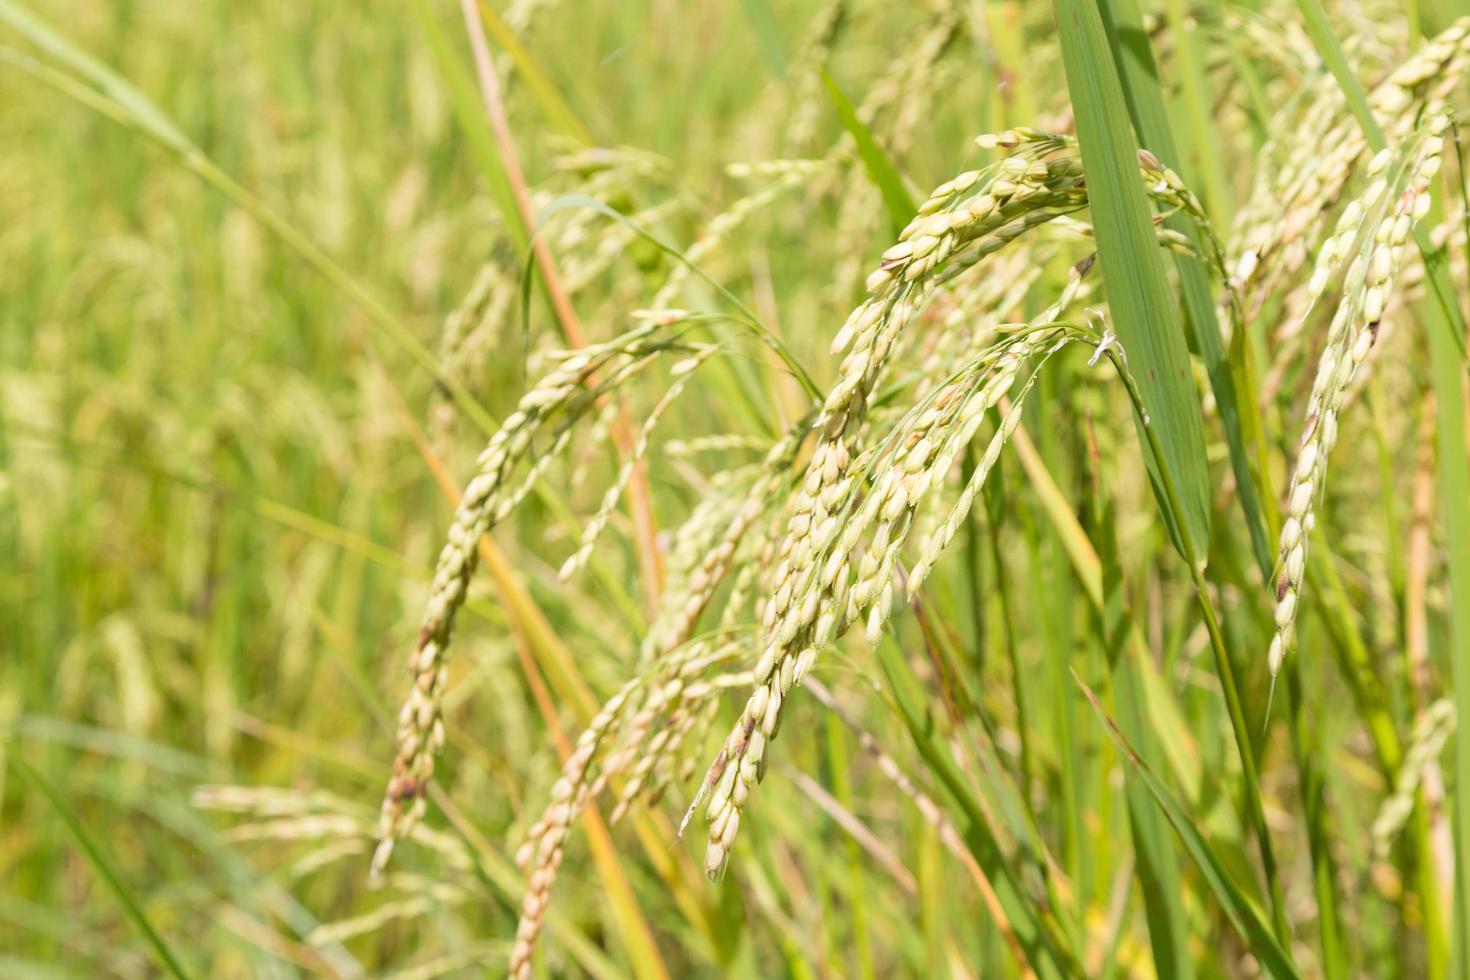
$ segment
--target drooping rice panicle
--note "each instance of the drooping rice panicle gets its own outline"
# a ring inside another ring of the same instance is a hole
[[[446,656],[457,610],[463,602],[476,564],[478,541],[522,496],[508,480],[533,451],[535,438],[548,432],[555,443],[565,429],[598,404],[599,395],[644,369],[666,351],[683,349],[664,337],[661,323],[646,323],[619,338],[562,356],[554,369],[522,398],[516,410],[506,418],[480,457],[476,474],[467,484],[437,564],[421,626],[408,665],[413,678],[408,695],[398,715],[397,753],[382,809],[379,846],[373,861],[374,872],[381,872],[392,851],[393,842],[406,834],[422,815],[428,781],[445,737],[440,705],[447,674]],[[547,456],[532,463],[532,476],[541,471]]]
[[[746,671],[721,675],[711,681],[687,686],[681,696],[681,710],[670,713],[637,754],[635,763],[628,771],[627,779],[609,816],[610,823],[618,823],[640,796],[649,806],[655,802],[676,777],[685,781],[692,775],[696,759],[680,757],[683,746],[692,739],[698,745],[715,720],[721,702],[712,694],[725,689],[750,687],[750,673]]]
[[[1025,384],[1004,416],[951,511],[920,546],[920,558],[908,577],[907,592],[910,600],[918,594],[931,568],[952,541],[989,474],[998,461],[1000,452],[1020,422],[1025,398],[1039,371],[1039,366]],[[1008,352],[1004,364],[988,382],[981,396],[990,406],[998,405],[1013,383],[1021,366],[1034,354],[1042,354],[1044,359],[1067,342],[1066,338],[1038,328],[1022,350]],[[876,609],[869,621],[869,643],[875,643],[886,609]]]
[[[551,792],[548,807],[530,829],[516,856],[516,864],[529,875],[507,972],[517,980],[530,976],[531,960],[573,823],[610,780],[626,772],[641,755],[654,760],[658,751],[645,744],[655,719],[666,713],[676,726],[707,700],[715,682],[698,679],[710,668],[729,661],[739,649],[736,645],[694,642],[674,651],[643,675],[629,681],[605,703],[580,736]],[[646,774],[635,774],[634,786],[639,787]],[[604,751],[607,741],[619,743],[613,750]],[[629,804],[637,792],[636,787],[626,798]],[[746,682],[746,675],[738,674],[738,681]]]
[[[1381,805],[1370,829],[1374,855],[1379,860],[1385,860],[1393,843],[1413,812],[1416,793],[1427,769],[1441,753],[1457,722],[1454,702],[1441,698],[1427,707],[1416,721],[1401,765],[1394,779],[1393,792]]]
[[[608,521],[637,464],[647,453],[652,431],[669,408],[677,399],[701,364],[716,352],[715,347],[704,347],[672,367],[673,382],[652,409],[640,430],[639,437],[630,454],[626,457],[613,481],[605,493],[599,509],[585,527],[578,549],[561,566],[558,577],[564,581],[572,577],[590,556],[598,537]]]
[[[1284,137],[1292,155],[1286,166],[1263,170],[1250,205],[1237,220],[1231,267],[1248,315],[1254,316],[1273,282],[1286,280],[1306,263],[1316,227],[1325,212],[1337,201],[1351,178],[1357,161],[1367,152],[1367,143],[1356,121],[1349,116],[1341,92],[1324,80],[1321,94],[1312,101],[1306,120],[1281,122],[1282,133],[1310,132],[1323,134],[1320,139],[1301,141]],[[1459,84],[1470,62],[1470,18],[1462,18],[1420,48],[1370,93],[1369,104],[1391,143],[1400,142],[1414,130],[1419,112],[1429,104],[1444,101]]]
[[[1349,206],[1322,268],[1336,264],[1346,253],[1349,236],[1356,243],[1340,303],[1332,321],[1307,406],[1307,422],[1290,482],[1284,521],[1280,536],[1275,593],[1275,631],[1268,653],[1268,666],[1273,679],[1290,649],[1294,622],[1305,573],[1308,541],[1315,522],[1315,504],[1325,482],[1327,459],[1337,439],[1338,415],[1347,390],[1374,343],[1412,227],[1428,212],[1430,183],[1438,172],[1443,141],[1452,121],[1444,110],[1434,110],[1421,130],[1398,155],[1387,151],[1376,156],[1369,174],[1374,180],[1365,196],[1371,202],[1357,209]],[[1381,173],[1387,176],[1383,188],[1376,182]]]
[[[530,831],[517,860],[530,873],[530,886],[523,905],[512,962],[512,975],[528,966],[543,924],[543,914],[570,827],[577,815],[615,778],[624,777],[611,818],[616,823],[640,796],[657,796],[671,776],[670,766],[688,735],[710,724],[722,689],[751,684],[748,672],[725,673],[706,680],[701,675],[732,660],[740,650],[739,643],[691,641],[692,631],[730,569],[741,541],[779,496],[779,489],[789,483],[796,455],[810,427],[804,421],[771,446],[754,480],[731,503],[698,507],[679,533],[681,538],[705,543],[697,561],[685,561],[691,572],[682,580],[671,579],[664,595],[659,616],[647,631],[640,660],[644,672],[609,701],[579,739],[578,749],[566,762],[547,809]]]
[[[777,733],[784,699],[815,662],[819,649],[867,608],[870,634],[880,628],[892,601],[892,565],[911,525],[911,503],[933,487],[934,474],[947,471],[963,442],[1008,389],[1025,357],[1065,340],[1044,330],[1023,332],[1020,352],[1002,343],[973,366],[971,394],[959,400],[945,430],[946,440],[958,430],[966,435],[937,448],[918,430],[904,458],[913,460],[914,473],[876,486],[862,511],[851,511],[858,480],[849,472],[869,393],[900,331],[921,309],[935,283],[973,264],[1027,230],[1076,209],[1084,199],[1077,159],[1064,155],[1039,157],[1071,147],[1071,139],[1022,128],[985,139],[981,144],[1022,150],[998,164],[985,184],[978,173],[966,174],[936,189],[868,282],[871,297],[851,315],[833,343],[833,352],[847,352],[818,422],[824,429],[793,510],[762,616],[766,647],[754,670],[758,685],[709,772],[683,823],[703,801],[711,827],[704,868],[712,877],[723,866],[752,786],[763,775],[765,745]],[[1178,207],[1191,206],[1180,185],[1171,184],[1156,161],[1143,159],[1143,169],[1159,176],[1160,192]],[[880,522],[864,557],[851,557],[860,537],[885,513],[893,520]],[[1020,419],[1015,414],[1004,421],[995,452]],[[951,405],[940,394],[929,406],[942,414]]]
[[[508,972],[511,977],[520,978],[530,976],[530,960],[536,937],[540,931],[552,884],[564,854],[564,846],[572,824],[590,796],[588,770],[602,740],[619,716],[629,696],[641,683],[636,679],[629,682],[605,703],[579,738],[551,792],[551,803],[545,814],[530,830],[527,840],[517,853],[517,865],[531,871],[526,892],[522,901],[514,948],[509,961]]]
[[[712,600],[715,590],[727,576],[739,547],[754,524],[768,509],[781,490],[790,480],[790,472],[805,435],[805,431],[793,431],[771,447],[764,462],[762,475],[754,482],[734,513],[721,537],[705,555],[691,576],[682,595],[675,600],[678,604],[649,631],[660,650],[673,649],[689,639],[699,618]]]
[[[705,779],[684,824],[703,800],[711,827],[705,862],[706,873],[718,875],[738,830],[740,815],[754,784],[763,773],[766,743],[777,733],[784,699],[815,663],[819,648],[858,613],[850,579],[855,571],[847,553],[856,546],[848,519],[859,487],[859,474],[851,472],[869,397],[897,336],[922,309],[948,259],[971,263],[1003,246],[1023,230],[1078,208],[1085,200],[1077,159],[1065,155],[1039,160],[1039,153],[1058,151],[1065,143],[1050,135],[1029,130],[1004,133],[995,142],[1023,152],[1000,162],[985,181],[980,173],[968,173],[937,188],[868,281],[869,299],[850,316],[832,344],[834,352],[846,351],[837,382],[829,392],[818,420],[819,441],[793,505],[762,615],[764,649],[755,667],[756,687]],[[905,448],[906,458],[944,461],[921,442]],[[864,589],[881,597],[891,584],[865,580]],[[982,389],[987,375],[978,364],[968,382]],[[953,408],[983,404],[966,395]],[[978,412],[963,423],[979,425]]]
[[[446,318],[439,345],[438,358],[443,374],[471,387],[478,384],[480,369],[497,333],[503,329],[516,290],[498,259],[492,259],[483,265],[458,307]],[[449,444],[457,412],[452,400],[442,386],[437,386],[430,406],[428,427],[435,443],[443,453]]]
[[[974,428],[1007,391],[1027,356],[1064,340],[1041,329],[1021,336],[1034,345],[1017,352],[1002,344],[974,366],[971,383],[981,385],[955,403],[941,390],[908,434],[903,469],[867,473],[875,482],[866,504],[855,514],[850,511],[855,480],[845,472],[855,456],[852,448],[871,386],[898,333],[890,325],[910,322],[927,296],[926,273],[939,279],[977,261],[1026,229],[1075,208],[1076,196],[1047,201],[1053,210],[1028,209],[996,225],[990,237],[975,236],[945,269],[938,268],[957,249],[945,237],[966,222],[953,201],[977,185],[979,174],[967,174],[937,189],[868,283],[872,296],[849,319],[832,344],[834,351],[849,350],[823,409],[824,433],[797,501],[763,615],[767,646],[755,670],[758,686],[707,777],[685,823],[704,795],[711,828],[705,871],[716,874],[726,858],[751,786],[762,776],[765,743],[777,733],[783,699],[814,663],[818,649],[868,606],[870,634],[880,628],[892,600],[892,565],[911,525],[912,507],[933,485],[933,474],[946,472]],[[998,165],[978,208],[988,215],[997,199],[1009,201],[1018,188],[1062,175],[1074,182],[1079,175],[1075,160],[1059,156],[1042,162],[1037,155],[1070,147],[1071,140],[1031,130],[1015,130],[988,139],[988,145],[1024,149]],[[1179,207],[1191,206],[1176,178],[1172,184],[1155,160],[1143,159],[1144,170],[1158,175],[1158,191]],[[857,567],[851,557],[859,539],[877,521],[877,529]],[[991,458],[1020,418],[1011,412],[986,458]],[[926,438],[925,427],[944,424],[944,440],[938,447]],[[917,282],[923,292],[916,296],[903,284]]]

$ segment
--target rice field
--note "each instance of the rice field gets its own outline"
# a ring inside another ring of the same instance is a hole
[[[1459,114],[1470,108],[1470,7],[1461,0],[987,0],[736,2],[485,0],[272,4],[0,1],[0,977],[789,977],[1470,978],[1470,659],[1470,455],[1466,349],[1470,206]]]

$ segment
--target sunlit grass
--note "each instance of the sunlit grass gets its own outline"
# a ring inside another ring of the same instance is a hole
[[[1454,726],[1470,690],[1470,496],[1465,427],[1466,199],[1454,111],[1470,104],[1470,46],[1455,3],[1140,3],[482,3],[189,5],[0,0],[0,555],[0,974],[85,975],[1014,976],[1470,976],[1470,862],[1453,859],[1470,826],[1470,737]]]

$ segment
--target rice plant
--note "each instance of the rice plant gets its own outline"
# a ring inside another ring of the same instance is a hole
[[[1470,729],[1470,463],[1466,403],[1470,204],[1458,117],[1470,103],[1470,13],[1451,0],[1352,3],[1095,0],[660,4],[410,0],[409,4],[163,5],[0,0],[0,323],[0,637],[0,975],[383,976],[1463,977],[1470,963]]]

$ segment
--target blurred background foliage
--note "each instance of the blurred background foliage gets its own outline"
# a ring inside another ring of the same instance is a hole
[[[425,835],[400,851],[384,888],[366,870],[409,649],[451,507],[431,460],[459,485],[486,439],[369,316],[252,216],[143,139],[24,71],[25,38],[0,26],[0,729],[0,758],[21,754],[97,840],[119,879],[188,970],[200,976],[465,975],[499,971],[516,923],[521,880],[510,860],[560,768],[553,727],[570,739],[631,670],[649,613],[629,518],[620,512],[589,573],[563,585],[556,573],[619,463],[597,431],[575,440],[567,460],[494,538],[549,634],[527,629],[524,609],[492,575],[476,578],[452,666],[449,743]],[[817,67],[826,65],[915,194],[992,157],[970,138],[1011,124],[1069,125],[1050,6],[1016,1],[914,3],[566,1],[491,6],[523,54],[493,42],[517,149],[540,206],[571,193],[592,196],[688,250],[716,217],[773,182],[731,164],[836,155],[834,167],[763,198],[698,264],[771,324],[824,389],[836,365],[827,348],[891,234],[880,195],[848,144]],[[154,100],[211,161],[318,245],[431,349],[480,276],[493,275],[500,304],[460,380],[495,419],[510,413],[545,349],[563,345],[538,287],[521,321],[522,242],[501,193],[460,12],[448,1],[271,3],[36,0],[31,9]],[[574,837],[541,967],[549,975],[1016,976],[1017,967],[970,876],[838,717],[805,695],[794,701],[776,766],[724,882],[709,885],[696,870],[702,845],[671,836],[702,767],[616,835],[612,871]],[[972,670],[970,781],[1002,778],[1045,819],[1034,831],[1062,873],[1089,975],[1148,975],[1152,960],[1133,873],[1119,759],[1067,671],[1108,689],[1106,642],[1031,477],[1008,457],[978,521],[993,532],[962,560],[987,587],[978,605],[957,565],[933,581],[934,604]],[[1423,921],[1398,864],[1374,859],[1362,834],[1387,788],[1336,660],[1344,622],[1375,655],[1399,645],[1410,478],[1420,465],[1422,357],[1409,339],[1343,442],[1357,458],[1334,488],[1339,616],[1304,621],[1301,642],[1335,824],[1352,944],[1366,976],[1420,969]],[[1232,788],[1240,776],[1200,624],[1149,499],[1125,402],[1070,353],[1042,381],[1025,428],[1090,532],[1107,525],[1087,459],[1101,445],[1127,580],[1178,727],[1161,737],[1193,816],[1240,881],[1256,880]],[[147,949],[42,792],[0,764],[0,974],[154,976]],[[590,339],[618,334],[679,267],[678,261],[592,211],[564,208],[545,228]],[[1209,140],[1192,141],[1184,176],[1202,173],[1221,227],[1250,188],[1249,159],[1264,136],[1210,2],[1176,22],[1208,34]],[[746,340],[732,370],[686,394],[659,441],[732,433],[768,438],[802,414],[801,390]],[[901,767],[935,792],[869,653],[832,655],[820,675]],[[1295,918],[1311,936],[1311,869],[1287,743],[1263,737],[1265,791]],[[1301,30],[1244,8],[1262,95],[1274,110],[1322,73]],[[1250,975],[1256,970],[1191,869],[1181,905],[1201,975]],[[648,469],[664,547],[722,467],[658,448]],[[1366,77],[1378,77],[1404,56],[1412,33],[1386,4],[1361,4],[1337,21]],[[1246,663],[1270,641],[1259,617],[1227,615],[1260,602],[1264,587],[1249,574],[1221,585],[1230,637]],[[1176,132],[1201,123],[1178,84],[1175,32],[1151,16]],[[908,618],[894,631],[936,704],[955,693]],[[1287,367],[1286,396],[1268,412],[1277,446],[1290,445],[1309,365]],[[1415,709],[1399,662],[1383,667],[1388,711],[1406,739]],[[655,963],[629,955],[620,874],[656,944]],[[1044,253],[1037,280],[1053,292],[1078,254]],[[670,304],[701,309],[719,300],[694,277]],[[1265,674],[1245,672],[1253,718],[1264,731]],[[1428,600],[1437,645],[1448,601],[1436,578]],[[714,457],[729,466],[759,458],[735,448]],[[1212,434],[1212,465],[1223,475],[1224,444]],[[872,840],[832,815],[857,814]],[[1425,30],[1448,20],[1426,3]],[[1023,681],[1032,717],[1018,724]]]

